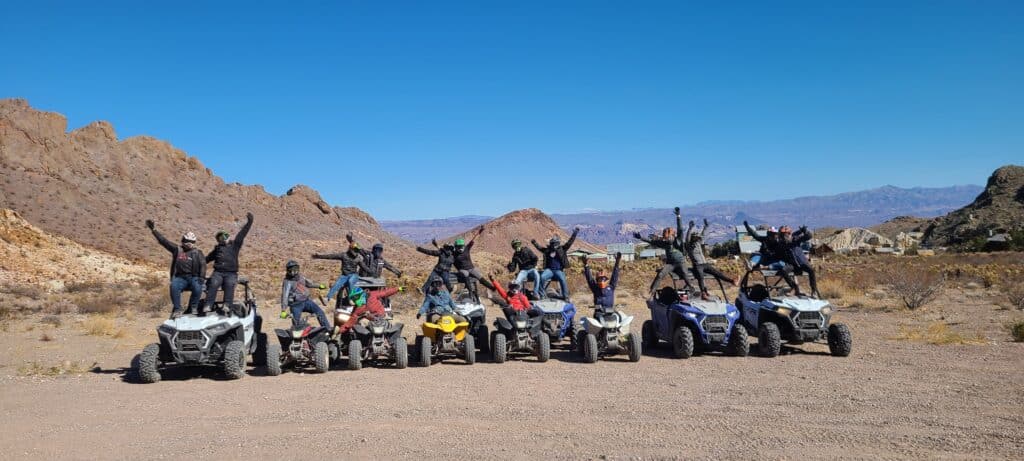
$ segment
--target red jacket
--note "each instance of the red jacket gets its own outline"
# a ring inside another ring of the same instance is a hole
[[[492,279],[491,281],[499,295],[508,303],[510,308],[517,312],[529,310],[532,306],[530,300],[521,291],[512,296],[511,296],[502,288],[500,284],[496,282]]]
[[[386,315],[386,311],[381,299],[391,296],[400,290],[396,287],[386,289],[366,292],[367,300],[366,304],[354,310],[348,321],[340,327],[339,333],[345,333],[363,316],[378,318]]]

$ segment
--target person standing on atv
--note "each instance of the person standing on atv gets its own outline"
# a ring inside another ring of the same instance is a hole
[[[326,298],[328,302],[344,289],[346,294],[338,297],[336,305],[340,306],[343,299],[347,299],[347,294],[351,292],[356,286],[359,279],[359,271],[364,259],[363,253],[350,232],[345,236],[348,243],[348,249],[344,252],[340,253],[320,254],[314,254],[310,257],[317,259],[337,260],[341,261],[341,275],[331,287]]]
[[[374,244],[370,253],[363,252],[364,259],[360,265],[360,276],[375,278],[381,278],[383,275],[383,270],[387,269],[400,278],[403,272],[394,267],[387,261],[383,258],[384,247],[382,243]]]
[[[615,254],[615,263],[610,280],[603,269],[597,272],[596,278],[592,276],[587,258],[583,257],[583,273],[586,281],[593,295],[594,303],[595,308],[611,311],[614,307],[615,302],[615,291],[618,283],[620,270],[621,252]]]
[[[811,288],[813,296],[820,297],[816,281],[816,273],[803,251],[802,244],[812,239],[812,233],[808,230],[806,226],[802,226],[794,234],[789,226],[782,226],[779,231],[779,238],[786,250],[784,254],[786,263],[792,266],[795,275],[807,274]],[[799,297],[803,295],[799,287],[798,282],[794,279],[796,293]]]
[[[467,244],[463,238],[455,239],[453,251],[454,255],[454,260],[453,264],[458,272],[460,279],[466,286],[475,302],[479,303],[479,296],[476,283],[478,281],[490,290],[494,290],[494,285],[489,282],[474,264],[471,257],[471,251],[476,238],[484,231],[484,226],[481,226]]]
[[[328,320],[322,309],[311,299],[309,289],[325,289],[326,285],[313,282],[305,278],[300,272],[300,266],[298,262],[291,260],[286,263],[286,274],[283,281],[281,299],[281,310],[280,317],[284,319],[291,315],[293,327],[297,328],[301,326],[302,313],[309,313],[315,315],[320,325],[326,328],[331,328]]]
[[[355,287],[349,294],[349,299],[355,309],[347,322],[339,327],[338,334],[343,336],[350,329],[362,318],[368,318],[372,320],[387,317],[387,312],[382,299],[404,291],[404,287],[394,287],[371,291],[364,290],[359,287]]]
[[[450,273],[455,258],[453,246],[447,243],[442,246],[438,245],[436,239],[432,239],[431,243],[438,249],[434,250],[418,246],[417,245],[416,250],[421,253],[439,258],[423,286],[421,290],[424,294],[428,293],[432,279],[437,276],[444,284],[449,293],[454,289],[450,279]]]
[[[526,311],[530,317],[535,317],[541,315],[540,311],[533,309],[533,305],[527,296],[521,292],[521,285],[516,282],[509,282],[507,286],[507,291],[502,289],[499,283],[492,277],[490,282],[495,286],[495,290],[507,305],[502,307],[503,312],[507,319],[511,319],[516,313]]]
[[[196,235],[192,232],[187,232],[182,237],[180,246],[170,241],[159,232],[155,230],[155,224],[153,220],[146,220],[145,223],[159,243],[173,255],[169,270],[170,280],[170,286],[169,291],[172,304],[172,312],[169,318],[174,319],[182,316],[181,293],[187,289],[190,293],[188,308],[188,312],[195,312],[198,308],[203,289],[203,279],[205,278],[206,262],[203,255],[196,247]]]
[[[429,279],[429,291],[426,293],[425,298],[416,316],[419,320],[424,314],[428,314],[427,322],[434,323],[443,315],[450,315],[454,317],[456,322],[465,321],[465,318],[455,312],[456,306],[449,293],[443,287],[443,281],[437,277]]]
[[[515,239],[510,243],[514,251],[512,258],[507,267],[510,273],[518,273],[515,279],[516,284],[522,286],[525,281],[532,280],[534,284],[534,292],[536,299],[541,299],[543,294],[542,289],[542,279],[540,273],[537,269],[538,258],[529,248],[525,247],[519,239]]]
[[[649,289],[650,294],[653,298],[662,280],[673,275],[683,279],[688,289],[693,289],[692,277],[686,265],[685,248],[683,238],[682,220],[679,207],[675,207],[676,223],[676,228],[668,227],[664,229],[660,238],[655,238],[652,234],[648,239],[644,239],[639,233],[634,233],[634,238],[650,244],[653,248],[659,248],[665,250],[665,262],[653,281]]]
[[[225,306],[230,307],[234,302],[234,296],[237,283],[239,264],[239,254],[245,239],[252,226],[254,217],[250,211],[246,216],[246,223],[236,235],[234,240],[230,240],[230,234],[224,230],[217,232],[216,237],[217,244],[214,248],[205,258],[206,263],[213,262],[214,270],[208,281],[206,296],[205,311],[210,311],[215,303],[217,291],[222,288],[224,292],[223,301]]]
[[[704,236],[709,226],[707,219],[704,219],[704,226],[699,232],[695,231],[695,223],[691,220],[684,237],[686,253],[693,267],[702,298],[708,298],[709,294],[704,279],[706,273],[711,275],[721,281],[729,283],[735,286],[739,284],[738,279],[729,277],[707,262],[703,249],[703,242]]]
[[[774,227],[769,228],[766,236],[759,236],[748,222],[744,220],[744,225],[749,235],[761,243],[760,257],[753,267],[763,267],[767,269],[776,271],[776,274],[783,278],[787,285],[799,295],[800,291],[799,286],[793,275],[794,266],[791,262],[793,258],[781,233]]]
[[[555,236],[550,239],[547,247],[541,247],[535,239],[530,241],[544,256],[544,264],[545,268],[541,275],[542,294],[545,293],[549,284],[552,279],[557,279],[560,286],[560,292],[563,300],[567,301],[571,298],[564,270],[569,267],[569,261],[567,254],[575,240],[579,232],[580,228],[576,226],[567,242],[562,246],[559,237]]]

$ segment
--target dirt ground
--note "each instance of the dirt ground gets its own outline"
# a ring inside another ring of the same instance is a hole
[[[158,318],[115,319],[113,329],[94,328],[96,336],[85,334],[95,317],[66,316],[59,327],[43,324],[40,315],[6,323],[0,345],[0,459],[86,459],[239,458],[322,457],[347,459],[464,458],[602,459],[606,458],[797,459],[872,458],[1019,459],[1024,449],[1024,343],[1012,343],[1004,323],[1024,317],[1023,312],[994,305],[981,293],[956,291],[923,311],[864,309],[839,311],[836,318],[851,325],[855,350],[849,358],[830,357],[824,344],[787,349],[779,358],[734,358],[711,354],[680,361],[669,357],[667,347],[645,352],[639,364],[614,359],[586,365],[567,351],[555,351],[550,362],[541,364],[529,359],[496,365],[483,354],[478,364],[444,363],[427,368],[335,370],[323,375],[286,372],[280,377],[262,377],[256,369],[239,381],[223,381],[215,371],[166,373],[162,382],[149,385],[133,384],[124,378],[131,359],[154,335]],[[910,337],[940,322],[961,340],[941,345]],[[627,310],[638,316],[637,326],[648,316],[639,299],[629,299]],[[406,337],[413,339],[415,320],[403,318]]]

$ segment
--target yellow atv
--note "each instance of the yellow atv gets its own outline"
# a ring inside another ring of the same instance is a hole
[[[469,364],[475,363],[476,346],[474,336],[467,334],[469,326],[469,321],[456,322],[455,318],[450,315],[443,315],[436,323],[426,322],[422,324],[423,334],[416,337],[416,349],[421,366],[428,367],[435,358],[440,361],[446,358],[461,357]]]

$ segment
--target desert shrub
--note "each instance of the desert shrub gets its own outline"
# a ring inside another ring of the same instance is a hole
[[[61,326],[62,322],[61,318],[56,315],[45,315],[40,321],[41,323],[51,325],[55,327]]]
[[[933,301],[940,293],[944,285],[945,278],[943,273],[914,265],[910,264],[893,264],[880,271],[885,283],[889,286],[894,296],[902,302],[906,308],[913,310],[926,305]]]
[[[823,298],[832,299],[837,299],[852,298],[855,294],[842,280],[830,278],[822,280],[818,283],[819,293]]]
[[[107,316],[91,316],[83,322],[84,331],[87,335],[96,336],[107,336],[115,338],[121,338],[127,335],[127,331],[122,328],[119,328],[114,318]]]
[[[985,343],[985,339],[979,336],[972,337],[968,337],[950,328],[948,324],[941,321],[929,324],[925,329],[918,329],[901,326],[898,335],[894,338],[898,340],[918,341],[936,345],[965,344],[971,344],[976,345]]]
[[[1024,309],[1024,280],[1018,280],[1010,282],[1004,289],[1006,298],[1012,305],[1018,309]]]
[[[22,297],[34,300],[39,300],[46,294],[39,286],[24,284],[5,284],[0,286],[0,292],[9,294],[18,297]]]
[[[69,293],[81,293],[85,292],[90,293],[98,293],[107,290],[109,284],[96,281],[88,282],[72,282],[65,284],[64,292]]]
[[[1024,342],[1024,320],[1020,321],[1017,321],[1009,325],[1009,329],[1012,336],[1015,342]]]
[[[53,341],[54,338],[47,333],[45,331],[40,337],[40,341],[44,342],[48,342]]]
[[[66,298],[61,297],[55,301],[47,303],[43,307],[44,312],[57,315],[70,314],[78,312],[78,306]]]
[[[84,314],[108,314],[114,312],[118,308],[111,302],[112,298],[100,295],[93,295],[91,296],[86,296],[76,299],[74,304],[78,305],[78,312]]]

